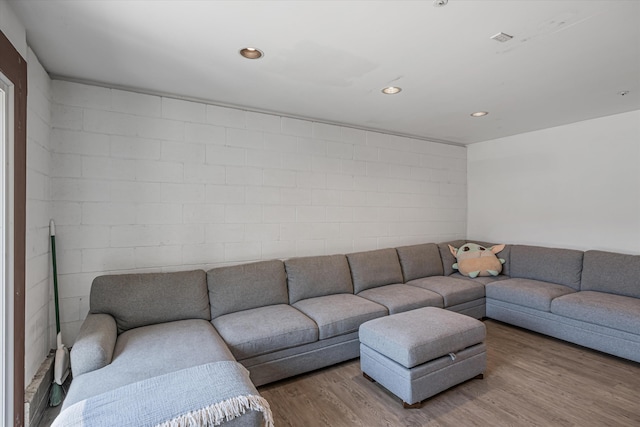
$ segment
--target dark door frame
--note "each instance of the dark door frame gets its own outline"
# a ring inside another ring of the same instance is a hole
[[[26,145],[27,93],[27,65],[24,59],[0,30],[0,72],[11,81],[14,87],[14,116],[13,131],[14,139],[13,143],[14,161],[14,241],[13,252],[14,264],[13,268],[14,272],[13,302],[14,310],[13,326],[14,330],[13,381],[14,385],[13,392],[13,423],[15,427],[20,427],[24,426],[25,354],[25,272],[26,254],[25,250],[26,228]]]

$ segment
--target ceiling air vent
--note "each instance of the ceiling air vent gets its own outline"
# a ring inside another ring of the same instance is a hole
[[[490,38],[499,42],[506,42],[512,39],[514,37],[512,36],[502,32],[501,32],[497,34],[496,34]]]

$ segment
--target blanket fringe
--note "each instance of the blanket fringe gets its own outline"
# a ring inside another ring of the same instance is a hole
[[[156,427],[209,427],[218,426],[242,415],[248,410],[258,411],[262,413],[265,427],[274,427],[274,423],[272,413],[268,402],[262,397],[258,395],[247,395],[243,396],[238,396],[205,407],[197,411],[193,411],[157,425]]]

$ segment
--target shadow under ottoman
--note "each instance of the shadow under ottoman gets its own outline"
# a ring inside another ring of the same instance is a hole
[[[486,329],[483,323],[471,317],[435,307],[426,307],[368,321],[360,326],[359,333],[360,344],[361,368],[365,377],[378,382],[387,389],[402,399],[405,408],[419,407],[421,401],[462,382],[482,375],[486,368],[486,348],[484,342],[486,335]]]

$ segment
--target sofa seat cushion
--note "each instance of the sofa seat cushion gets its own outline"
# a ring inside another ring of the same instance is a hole
[[[384,306],[388,309],[389,314],[393,314],[430,306],[443,308],[443,300],[442,296],[434,292],[417,287],[403,284],[393,284],[384,286],[368,289],[359,293],[358,296],[360,296]]]
[[[105,367],[74,377],[72,386],[65,400],[65,408],[79,401],[125,385],[195,366],[218,361],[233,361],[234,357],[221,337],[208,320],[191,319],[152,325],[131,329],[118,336],[115,347],[112,362]]]
[[[293,306],[311,318],[319,326],[319,339],[325,339],[357,331],[362,323],[372,319],[387,315],[388,311],[386,307],[358,296],[351,294],[336,294],[326,296],[307,299],[296,302]]]
[[[485,290],[483,285],[479,283],[475,283],[471,280],[458,279],[444,276],[432,276],[407,282],[407,285],[415,286],[432,291],[442,296],[443,302],[445,308],[453,306],[485,297]]]
[[[624,296],[592,291],[581,291],[554,299],[551,304],[551,312],[566,317],[577,320],[608,327],[635,334],[640,333],[640,299]]]
[[[318,337],[318,329],[315,323],[302,313],[289,305],[279,304],[231,313],[215,318],[212,322],[229,347],[235,357],[240,360],[317,341]]]
[[[471,278],[463,275],[459,273],[455,273],[449,276],[451,278],[467,280],[471,281],[478,284],[485,285],[493,282],[510,279],[510,277],[501,273],[497,276],[479,276],[475,278]]]
[[[577,292],[570,287],[536,280],[516,278],[490,283],[486,285],[486,298],[502,301],[549,312],[552,300],[559,297]]]

